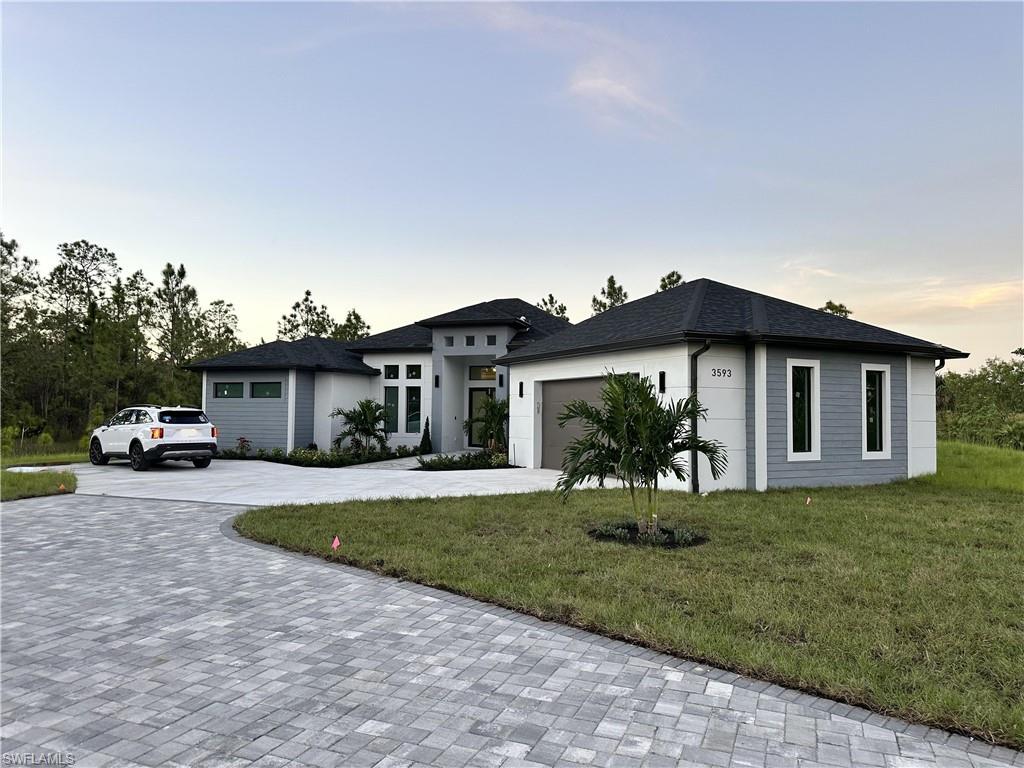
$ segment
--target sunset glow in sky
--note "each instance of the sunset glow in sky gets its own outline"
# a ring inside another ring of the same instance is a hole
[[[709,277],[816,307],[831,299],[849,304],[858,319],[970,351],[967,368],[1022,345],[1022,185],[1022,4],[410,4],[3,4],[3,232],[48,270],[59,242],[85,238],[115,251],[127,272],[141,267],[153,281],[166,261],[184,262],[204,303],[220,297],[236,304],[243,340],[273,339],[278,317],[308,288],[340,318],[355,306],[376,332],[484,299],[515,295],[534,302],[550,291],[567,304],[573,321],[590,316],[589,300],[612,272],[635,299],[656,290],[659,276],[675,268],[689,278]]]

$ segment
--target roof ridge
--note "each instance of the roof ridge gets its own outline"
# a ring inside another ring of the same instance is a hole
[[[701,278],[691,282],[695,283],[694,289],[694,293],[686,310],[683,321],[683,332],[695,329],[695,325],[700,316],[709,281],[705,278]]]

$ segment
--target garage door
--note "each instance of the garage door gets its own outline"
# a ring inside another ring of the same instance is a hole
[[[542,433],[542,467],[556,469],[561,469],[563,451],[570,441],[582,434],[582,427],[576,422],[571,422],[561,429],[558,424],[558,417],[562,412],[566,403],[572,400],[584,400],[599,406],[601,401],[600,396],[603,380],[598,377],[547,382],[543,386]]]

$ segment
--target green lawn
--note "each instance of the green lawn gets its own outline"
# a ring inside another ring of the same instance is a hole
[[[689,549],[655,550],[593,541],[584,533],[593,522],[625,518],[630,502],[618,490],[581,492],[564,505],[551,493],[491,497],[377,501],[264,508],[242,514],[234,525],[245,536],[457,592],[690,658],[920,722],[954,729],[1024,748],[1024,515],[1019,491],[967,487],[988,473],[989,449],[943,445],[940,477],[871,488],[719,493],[698,499],[682,493],[663,494],[662,522],[685,522],[709,534],[709,543]],[[949,453],[980,464],[967,472],[950,462]],[[1021,455],[1003,456],[1010,471],[1021,467]],[[335,533],[343,543],[335,556],[329,546]]]
[[[74,493],[78,481],[73,473],[66,471],[15,472],[4,471],[0,473],[0,500],[5,501],[32,497],[45,496],[63,493]],[[61,485],[65,486],[62,491]]]

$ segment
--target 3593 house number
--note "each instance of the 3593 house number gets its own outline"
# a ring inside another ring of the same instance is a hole
[[[732,368],[712,368],[711,373],[712,377],[732,377]]]

